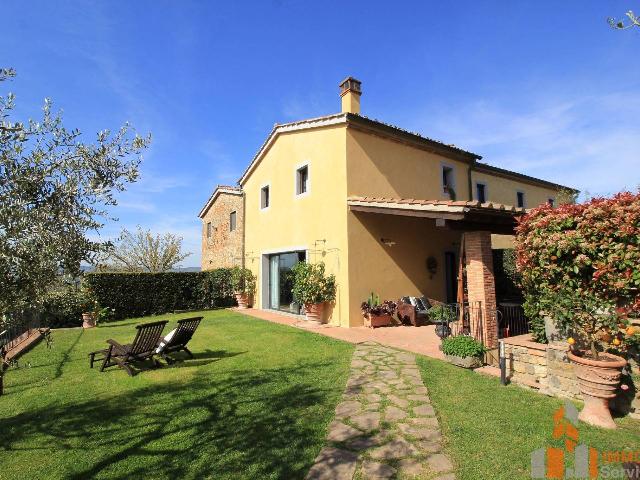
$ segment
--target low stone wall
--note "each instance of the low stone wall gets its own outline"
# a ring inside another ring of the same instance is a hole
[[[559,397],[577,399],[581,398],[573,368],[567,357],[567,347],[566,343],[541,344],[533,341],[530,335],[524,335],[504,339],[507,375],[511,382],[547,395]],[[640,418],[640,394],[632,384],[629,390],[617,398],[612,407],[636,418]]]

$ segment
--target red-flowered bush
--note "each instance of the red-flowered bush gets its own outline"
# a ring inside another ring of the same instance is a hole
[[[522,218],[516,231],[516,260],[525,298],[525,310],[532,322],[534,336],[539,340],[544,339],[544,323],[541,312],[547,312],[566,326],[578,329],[598,328],[598,339],[617,347],[621,343],[638,341],[637,332],[627,327],[627,317],[640,317],[640,193],[621,192],[610,198],[594,198],[582,204],[567,204],[554,208],[548,205],[538,207]],[[596,316],[600,322],[597,326],[592,323]]]

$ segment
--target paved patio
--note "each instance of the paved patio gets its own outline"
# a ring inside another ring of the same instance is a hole
[[[273,322],[306,329],[313,332],[352,343],[373,342],[388,346],[439,359],[443,359],[442,353],[439,349],[440,340],[435,333],[435,325],[430,325],[417,327],[409,326],[398,326],[384,327],[372,329],[365,327],[342,328],[329,325],[313,326],[301,318],[275,312],[256,309],[241,309],[233,308],[234,311],[254,317]]]

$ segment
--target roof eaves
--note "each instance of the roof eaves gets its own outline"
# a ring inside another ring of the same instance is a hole
[[[501,174],[505,176],[514,178],[518,180],[525,181],[540,186],[561,190],[565,190],[577,194],[581,192],[577,189],[559,184],[524,174],[494,166],[484,163],[476,162],[473,169],[482,172],[483,170],[489,173],[497,174]]]

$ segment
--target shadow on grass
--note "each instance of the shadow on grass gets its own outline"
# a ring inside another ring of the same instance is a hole
[[[324,427],[321,412],[327,414],[331,410],[334,392],[318,387],[315,376],[326,364],[317,363],[308,365],[256,370],[241,370],[216,374],[198,372],[186,382],[173,382],[129,390],[115,395],[98,397],[87,401],[55,404],[0,421],[0,449],[10,452],[23,451],[44,452],[63,466],[65,479],[81,479],[98,477],[121,478],[271,478],[291,479],[303,477],[324,440]],[[217,355],[225,352],[211,352]]]

